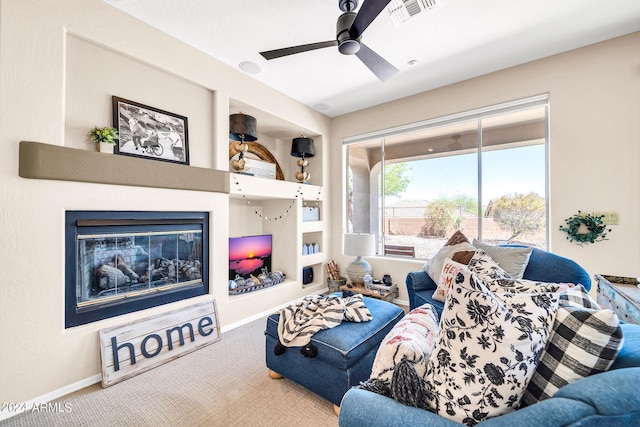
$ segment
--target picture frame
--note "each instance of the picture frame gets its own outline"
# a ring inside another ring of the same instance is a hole
[[[114,154],[130,156],[160,161],[189,165],[188,132],[188,121],[187,117],[166,111],[116,96],[112,96],[113,118],[113,126],[118,130],[119,139],[115,146]]]

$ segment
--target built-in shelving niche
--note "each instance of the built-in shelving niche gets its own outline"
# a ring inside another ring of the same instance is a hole
[[[246,235],[272,234],[273,241],[272,269],[281,270],[287,274],[287,279],[302,284],[302,267],[314,266],[314,284],[319,284],[323,282],[322,264],[327,256],[321,251],[317,254],[302,256],[302,246],[306,239],[312,239],[321,248],[325,248],[323,221],[302,221],[302,207],[306,197],[316,201],[322,192],[320,187],[304,184],[280,181],[235,174],[231,174],[230,199],[230,236],[236,237]]]
[[[269,179],[230,172],[229,236],[234,237],[247,235],[272,234],[272,269],[279,269],[285,273],[287,280],[283,284],[257,291],[257,293],[266,292],[280,292],[285,298],[289,295],[293,298],[299,297],[302,284],[302,268],[311,266],[314,271],[314,281],[304,287],[312,292],[321,290],[324,285],[324,263],[326,259],[327,240],[326,223],[321,215],[318,221],[302,221],[302,210],[305,205],[321,206],[325,197],[323,187],[323,153],[324,137],[318,133],[295,124],[295,118],[288,120],[237,100],[230,99],[229,114],[243,113],[256,117],[258,138],[256,142],[265,147],[276,159],[284,175],[284,180]],[[302,135],[313,138],[316,155],[308,160],[310,165],[304,169],[312,174],[309,183],[301,184],[296,181],[295,175],[299,168],[296,163],[298,159],[290,155],[292,139]],[[316,254],[302,256],[302,244],[309,239],[315,240],[322,249]],[[256,292],[231,296],[234,301],[243,300]]]
[[[256,142],[268,149],[278,162],[284,174],[284,181],[297,183],[294,175],[299,169],[295,162],[299,159],[290,155],[292,139],[303,135],[313,139],[316,153],[314,157],[308,159],[309,165],[305,170],[311,174],[310,184],[321,187],[323,186],[322,166],[323,162],[323,136],[312,130],[307,129],[290,121],[261,110],[237,100],[230,99],[229,114],[243,113],[256,117],[258,138]]]

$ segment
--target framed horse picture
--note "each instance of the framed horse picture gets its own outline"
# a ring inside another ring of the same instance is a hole
[[[189,165],[188,134],[188,121],[186,117],[118,97],[112,95],[113,115],[113,126],[118,130],[119,140],[115,147],[114,154],[125,155]]]

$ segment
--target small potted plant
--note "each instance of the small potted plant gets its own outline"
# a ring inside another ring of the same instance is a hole
[[[118,132],[116,128],[110,127],[106,127],[100,128],[95,126],[89,133],[91,140],[97,143],[98,149],[100,152],[113,153],[113,146],[115,145],[118,138]]]

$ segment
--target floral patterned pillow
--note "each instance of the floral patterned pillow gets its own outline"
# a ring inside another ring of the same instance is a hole
[[[517,408],[523,394],[536,369],[540,356],[545,347],[558,305],[558,295],[549,293],[527,294],[509,293],[497,296],[469,271],[461,270],[447,296],[435,348],[429,360],[425,377],[427,406],[432,412],[468,425],[474,425],[488,418],[511,412]]]
[[[572,284],[549,283],[538,282],[525,279],[516,279],[511,276],[505,271],[482,249],[478,249],[471,259],[468,265],[469,270],[473,272],[490,290],[498,294],[507,293],[519,293],[562,292],[573,286]]]
[[[504,280],[513,280],[511,276],[503,269],[482,249],[477,249],[468,264],[468,268],[481,280],[485,283]]]

